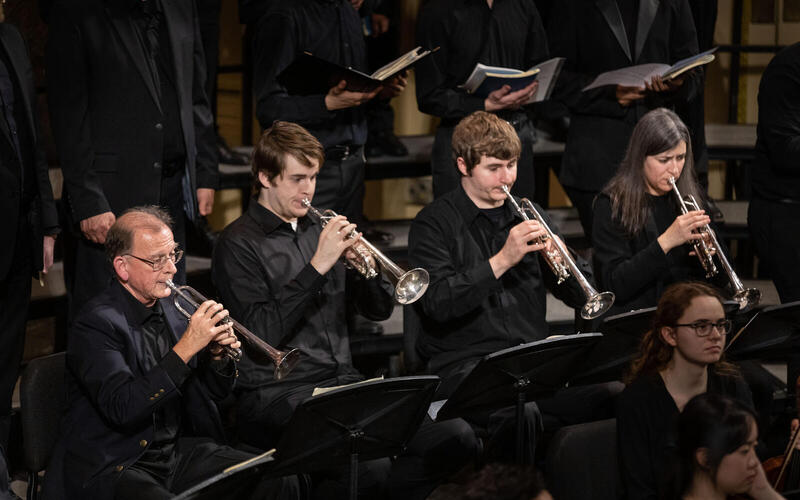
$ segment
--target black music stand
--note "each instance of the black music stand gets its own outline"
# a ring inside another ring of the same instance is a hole
[[[237,489],[243,490],[256,483],[256,476],[263,475],[266,469],[274,465],[273,450],[232,466],[186,490],[172,499],[175,500],[213,500],[222,496],[229,495]]]
[[[605,318],[600,327],[603,337],[587,354],[583,369],[571,380],[571,384],[580,385],[620,380],[624,372],[636,355],[642,337],[651,327],[656,308],[650,307],[616,315]]]
[[[374,381],[333,390],[324,394],[308,398],[296,408],[277,446],[275,470],[282,473],[310,472],[339,465],[348,459],[350,464],[350,498],[355,500],[357,495],[357,469],[359,460],[369,460],[399,454],[421,424],[439,383],[439,376],[413,376]]]
[[[436,415],[437,421],[466,416],[478,412],[502,408],[516,404],[517,434],[516,459],[521,463],[523,459],[524,423],[524,407],[526,400],[544,396],[564,387],[570,379],[576,364],[581,362],[587,350],[603,336],[598,333],[585,333],[551,338],[518,346],[493,353],[482,358],[441,407]]]
[[[793,343],[798,341],[798,335],[800,335],[800,301],[766,307],[755,312],[745,324],[733,330],[728,336],[728,344],[725,352],[728,357],[739,360],[766,357],[772,357],[785,358],[793,352]]]

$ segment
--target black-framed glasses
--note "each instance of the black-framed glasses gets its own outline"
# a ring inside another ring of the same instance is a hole
[[[150,260],[139,257],[132,254],[125,254],[150,265],[154,271],[160,271],[166,266],[168,261],[170,261],[174,264],[178,263],[184,255],[184,251],[177,247],[167,255],[163,255],[153,260]]]
[[[724,319],[716,322],[706,321],[699,321],[688,324],[675,324],[676,327],[680,326],[687,327],[694,329],[695,333],[698,337],[705,337],[710,335],[712,331],[712,328],[716,328],[720,335],[726,335],[730,332],[732,325],[732,321],[728,319]]]

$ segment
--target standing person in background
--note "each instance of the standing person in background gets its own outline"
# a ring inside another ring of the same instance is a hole
[[[173,219],[176,241],[185,248],[186,221],[211,213],[218,174],[217,156],[214,147],[213,123],[205,91],[205,59],[197,23],[195,1],[177,2],[158,0],[55,0],[51,10],[47,56],[48,93],[53,130],[64,179],[65,202],[73,238],[65,247],[65,279],[70,300],[70,314],[72,318],[83,303],[107,286],[113,277],[101,247],[117,214],[137,204],[156,204],[166,207]],[[176,282],[185,281],[185,263],[179,264]]]
[[[477,63],[487,65],[526,70],[549,57],[545,31],[533,0],[431,0],[420,10],[417,28],[417,44],[427,49],[440,49],[416,65],[416,89],[419,111],[442,118],[436,134],[431,160],[432,166],[434,198],[438,198],[460,186],[460,177],[451,146],[453,130],[460,120],[475,111],[493,112],[514,126],[522,145],[518,166],[517,181],[511,191],[518,196],[535,200],[534,183],[533,146],[535,135],[527,104],[538,88],[537,82],[513,92],[506,86],[493,92],[485,98],[470,94],[457,87],[465,82]]]
[[[775,284],[782,303],[800,300],[800,249],[795,236],[800,233],[800,135],[800,42],[778,53],[768,65],[761,79],[758,96],[759,107],[756,150],[757,157],[752,173],[753,196],[749,206],[748,223],[760,261],[767,269]]]
[[[585,234],[592,235],[592,205],[595,197],[614,174],[623,157],[633,127],[645,113],[658,107],[674,107],[676,103],[687,102],[695,96],[702,85],[702,73],[695,71],[668,81],[655,78],[642,87],[605,86],[581,92],[599,73],[645,63],[673,63],[698,53],[697,39],[688,0],[563,0],[552,6],[548,27],[551,55],[567,58],[554,95],[569,107],[571,114],[570,126],[559,179],[573,204],[578,210]]]
[[[36,91],[27,48],[20,33],[14,26],[3,22],[0,27],[0,212],[3,216],[3,242],[0,246],[0,351],[0,466],[6,463],[10,427],[12,397],[24,351],[25,328],[31,291],[31,276],[40,272],[47,273],[53,263],[54,245],[58,231],[58,219],[48,172],[48,166],[40,138]],[[5,467],[0,467],[0,498],[3,493],[6,472]]]
[[[376,244],[392,238],[387,233],[371,231],[364,227],[363,204],[365,164],[364,145],[367,139],[367,125],[364,105],[377,96],[391,98],[404,90],[405,80],[400,76],[370,92],[353,92],[346,90],[346,82],[342,81],[323,94],[302,96],[294,94],[278,82],[278,77],[303,50],[330,62],[366,72],[366,51],[361,19],[357,11],[363,2],[358,0],[270,0],[271,4],[257,23],[253,42],[254,54],[254,90],[256,98],[256,115],[263,130],[267,129],[277,120],[292,122],[303,126],[321,142],[325,151],[325,163],[320,170],[316,191],[316,204],[323,209],[330,208],[359,225],[368,239]]]

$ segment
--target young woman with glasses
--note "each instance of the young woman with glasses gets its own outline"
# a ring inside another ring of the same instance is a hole
[[[646,333],[641,341],[639,354],[632,364],[630,372],[626,379],[627,386],[619,398],[617,417],[619,456],[623,481],[629,499],[656,499],[663,490],[665,460],[675,448],[675,420],[691,398],[705,392],[727,395],[752,407],[752,399],[749,389],[735,367],[722,359],[726,337],[730,329],[730,321],[725,318],[721,295],[712,286],[696,282],[686,282],[673,285],[666,289],[658,303],[651,330]]]

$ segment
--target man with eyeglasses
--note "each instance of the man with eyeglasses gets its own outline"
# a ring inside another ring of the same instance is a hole
[[[227,324],[219,324],[229,313],[222,305],[211,300],[201,303],[188,322],[169,300],[172,291],[165,284],[176,274],[176,265],[183,253],[174,242],[169,215],[159,207],[149,206],[127,209],[108,230],[105,248],[117,278],[106,290],[88,302],[72,324],[67,353],[69,407],[62,423],[62,433],[48,469],[44,495],[58,497],[63,490],[67,499],[168,499],[230,466],[254,457],[250,454],[221,444],[225,438],[215,403],[229,395],[238,374],[236,362],[223,356],[223,346],[241,347]],[[242,481],[223,498],[298,498],[296,478],[284,478],[257,483]]]

